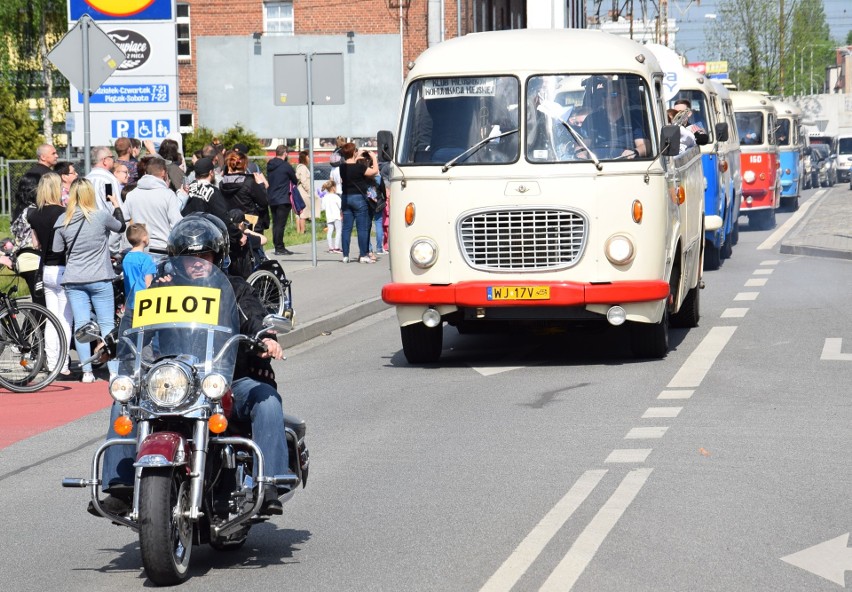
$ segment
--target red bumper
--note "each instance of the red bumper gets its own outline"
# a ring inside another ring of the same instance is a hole
[[[669,284],[662,280],[649,280],[645,281],[628,281],[597,284],[570,282],[551,283],[541,282],[489,282],[485,281],[465,282],[449,285],[411,284],[393,283],[385,285],[382,290],[382,298],[386,303],[396,305],[452,305],[462,307],[531,306],[550,306],[557,307],[599,304],[619,304],[662,300],[669,296]],[[550,298],[546,300],[491,300],[488,296],[488,288],[503,286],[548,286],[550,290]]]

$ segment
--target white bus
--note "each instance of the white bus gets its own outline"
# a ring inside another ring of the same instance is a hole
[[[440,359],[445,322],[464,332],[504,323],[508,332],[517,324],[607,322],[624,328],[636,357],[663,357],[667,353],[669,324],[696,326],[699,316],[699,292],[704,229],[703,182],[700,152],[694,147],[679,155],[680,128],[666,125],[662,71],[653,55],[638,43],[593,30],[513,30],[473,34],[439,44],[420,55],[405,82],[397,144],[390,132],[379,132],[379,150],[393,154],[390,193],[391,282],[383,287],[383,300],[396,306],[404,353],[410,363],[430,363]]]

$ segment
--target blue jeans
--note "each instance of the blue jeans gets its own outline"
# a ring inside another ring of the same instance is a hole
[[[72,311],[75,330],[90,320],[92,308],[94,308],[97,323],[100,327],[102,337],[106,335],[114,328],[115,305],[113,287],[111,281],[100,281],[87,284],[66,284],[65,289]],[[91,356],[90,343],[82,343],[74,338],[78,355],[81,361]],[[110,374],[118,373],[118,360],[110,360],[107,364]],[[85,364],[82,368],[84,372],[92,372],[92,364]]]
[[[275,388],[268,384],[247,377],[235,380],[231,386],[234,399],[233,418],[251,422],[253,440],[261,450],[264,460],[264,470],[267,476],[272,476],[290,473],[287,443],[284,426],[284,415],[280,396]],[[103,462],[102,488],[106,490],[109,486],[117,484],[133,485],[136,445],[116,445],[106,449]],[[119,438],[113,428],[114,421],[120,415],[121,405],[116,402],[112,406],[107,439]],[[136,438],[136,422],[133,430],[127,438]]]
[[[350,244],[353,225],[356,226],[359,251],[359,257],[366,257],[369,252],[370,218],[370,213],[366,198],[359,194],[343,194],[342,199],[342,215],[343,219],[342,238],[343,257],[349,257]]]
[[[378,253],[383,251],[384,234],[383,229],[384,208],[378,210],[377,209],[373,215],[373,224],[375,229],[376,239],[376,247],[375,252]]]

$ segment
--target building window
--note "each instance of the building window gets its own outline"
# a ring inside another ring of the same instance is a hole
[[[180,111],[179,114],[179,132],[183,134],[190,133],[194,132],[194,120],[193,113],[189,111]]]
[[[265,33],[271,35],[294,35],[293,5],[292,1],[270,1],[264,3],[265,13]]]
[[[187,61],[191,59],[190,15],[190,5],[186,3],[177,3],[176,21],[177,55],[179,61]]]

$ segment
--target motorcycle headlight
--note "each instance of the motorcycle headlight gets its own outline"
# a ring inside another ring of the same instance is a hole
[[[124,403],[130,400],[135,395],[135,386],[133,380],[128,376],[117,376],[111,380],[109,386],[109,393],[117,402]]]
[[[213,373],[204,377],[201,384],[201,389],[203,393],[208,399],[215,400],[221,399],[227,391],[228,384],[223,375]]]
[[[179,405],[186,399],[190,392],[191,379],[189,374],[182,366],[168,362],[153,367],[146,376],[145,387],[148,395],[155,404],[165,407],[175,407]]]

